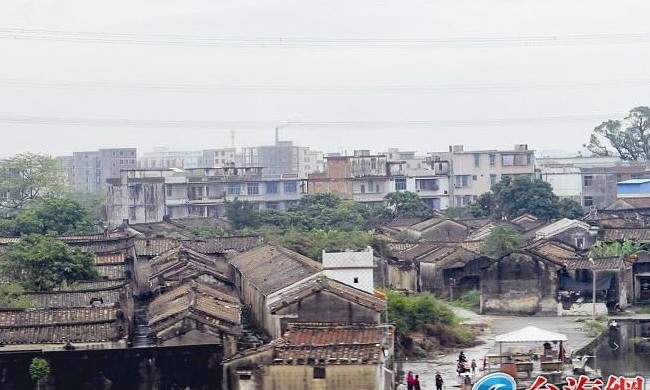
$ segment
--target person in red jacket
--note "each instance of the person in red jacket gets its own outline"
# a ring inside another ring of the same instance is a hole
[[[415,380],[415,379],[412,372],[410,370],[406,378],[407,389],[410,390],[414,390]]]

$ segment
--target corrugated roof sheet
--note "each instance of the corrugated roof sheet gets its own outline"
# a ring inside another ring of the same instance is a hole
[[[317,262],[295,252],[282,248],[270,245],[264,245],[233,256],[230,262],[244,277],[246,280],[256,287],[262,294],[267,295],[290,285],[322,270],[322,265]]]

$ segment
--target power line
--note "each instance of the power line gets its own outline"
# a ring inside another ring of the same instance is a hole
[[[566,45],[586,45],[640,43],[650,43],[650,33],[616,33],[521,36],[499,37],[459,37],[437,38],[334,38],[312,37],[213,37],[186,35],[120,33],[83,31],[43,30],[37,29],[0,28],[0,39],[87,43],[151,45],[194,46],[213,46],[267,48],[291,47],[304,48],[310,47],[325,48],[331,47],[344,48],[397,48],[474,47]]]
[[[643,87],[650,86],[650,80],[609,80],[532,83],[469,84],[461,85],[334,85],[330,86],[318,85],[217,85],[195,84],[149,84],[98,82],[72,82],[68,81],[0,79],[0,87],[48,89],[95,90],[105,91],[109,90],[151,92],[198,93],[218,93],[222,94],[253,93],[341,94],[346,93],[356,94],[367,93],[451,93],[486,91],[501,91],[579,89],[633,87]]]
[[[588,114],[586,115],[567,115],[542,117],[508,118],[462,119],[418,120],[330,120],[262,121],[207,121],[185,120],[144,120],[136,119],[60,117],[38,116],[0,116],[0,123],[30,125],[77,126],[125,128],[150,128],[213,129],[261,129],[273,127],[281,122],[296,126],[318,128],[421,128],[510,125],[521,125],[602,120],[609,117],[617,117],[621,114],[604,115],[600,114]]]

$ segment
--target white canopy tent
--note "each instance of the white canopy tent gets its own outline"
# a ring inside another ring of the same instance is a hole
[[[568,341],[566,335],[545,330],[530,325],[518,330],[498,336],[494,340],[499,343],[500,354],[502,354],[502,343],[525,343],[548,342],[560,342],[560,350],[563,355],[563,342]]]

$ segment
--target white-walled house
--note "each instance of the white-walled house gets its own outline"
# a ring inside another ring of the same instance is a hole
[[[373,277],[374,261],[373,249],[369,247],[364,250],[360,251],[330,252],[323,251],[322,262],[325,276],[331,279],[335,280],[371,294],[374,292],[374,281]]]

